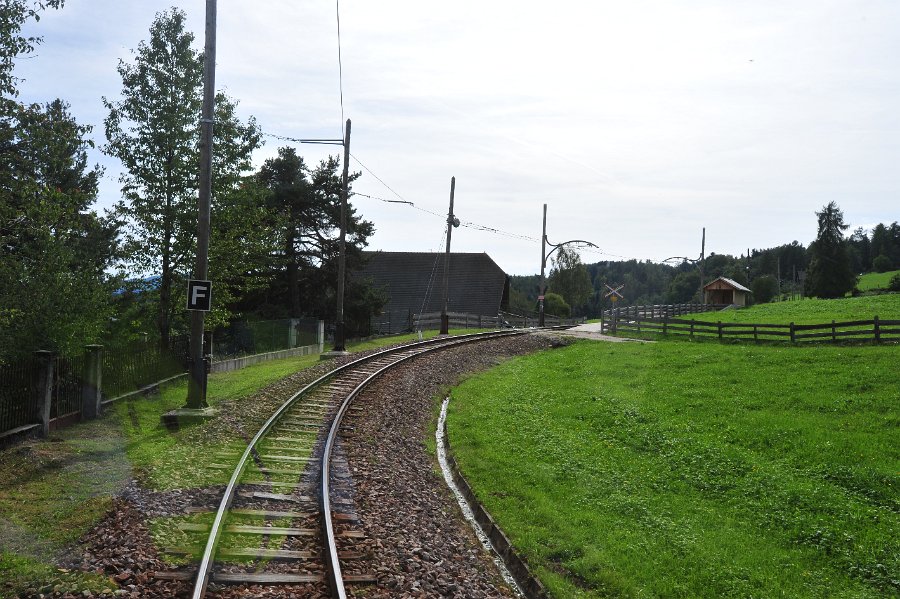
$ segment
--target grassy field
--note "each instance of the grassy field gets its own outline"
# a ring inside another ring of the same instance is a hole
[[[861,276],[857,286],[860,291],[869,291],[879,289],[887,289],[890,281],[893,276],[900,274],[900,270],[883,273],[868,273]]]
[[[776,324],[818,324],[829,323],[833,321],[871,320],[876,315],[883,319],[900,319],[900,294],[884,294],[882,295],[824,300],[820,299],[809,299],[761,304],[745,308],[689,315],[681,318],[710,321]]]
[[[21,596],[29,588],[46,593],[55,586],[75,592],[117,588],[108,577],[57,569],[54,562],[72,549],[72,544],[98,521],[110,505],[111,499],[134,475],[145,487],[157,490],[188,488],[226,482],[231,473],[204,468],[207,463],[221,460],[217,455],[225,451],[244,451],[246,438],[238,431],[215,420],[176,431],[167,430],[160,422],[161,414],[184,405],[187,394],[185,379],[164,387],[160,394],[114,403],[103,418],[55,432],[46,440],[29,442],[0,451],[0,598]],[[256,398],[264,387],[319,362],[317,355],[265,362],[233,372],[210,374],[207,398],[212,406]],[[409,334],[347,344],[349,351],[362,351],[417,339],[417,335]],[[173,519],[150,522],[153,534],[162,541],[173,534]],[[451,330],[451,335],[475,332],[471,330]],[[437,331],[429,331],[424,337],[436,336]],[[260,424],[266,414],[259,414]]]
[[[517,359],[471,379],[453,391],[448,426],[455,453],[473,488],[555,597],[885,597],[900,595],[900,371],[900,347],[757,347],[665,341],[653,344],[612,344],[583,341],[568,347]]]

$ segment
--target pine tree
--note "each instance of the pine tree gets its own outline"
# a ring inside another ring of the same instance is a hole
[[[835,298],[842,297],[856,286],[857,276],[852,272],[847,240],[843,238],[843,233],[849,226],[844,223],[842,212],[835,202],[831,202],[816,213],[818,220],[818,231],[817,238],[809,248],[810,261],[805,282],[805,295],[823,298]]]

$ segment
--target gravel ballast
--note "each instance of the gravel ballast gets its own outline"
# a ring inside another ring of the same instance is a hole
[[[442,478],[435,456],[426,443],[434,437],[435,417],[442,394],[467,374],[488,369],[509,358],[549,347],[555,340],[544,334],[527,334],[475,343],[414,358],[377,379],[354,402],[363,409],[347,414],[344,431],[335,452],[349,463],[351,493],[365,539],[345,548],[365,556],[354,568],[376,574],[377,584],[348,584],[348,595],[355,597],[463,597],[472,599],[517,596],[503,581],[493,562],[463,518],[455,499]],[[111,576],[121,585],[115,597],[186,597],[190,587],[186,582],[157,580],[152,576],[156,570],[165,570],[147,531],[148,518],[182,512],[188,506],[207,502],[218,489],[197,489],[153,494],[132,483],[114,503],[114,509],[83,540],[82,552],[70,566]],[[274,406],[273,398],[284,395],[321,372],[321,366],[292,376],[260,392],[260,401],[254,398],[235,403],[223,419],[226,426],[250,429],[249,421],[261,418],[258,412],[245,420],[240,413],[247,406]],[[296,587],[216,587],[210,597],[319,597],[310,588]]]

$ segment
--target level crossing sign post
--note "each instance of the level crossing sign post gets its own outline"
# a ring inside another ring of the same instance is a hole
[[[603,284],[609,291],[603,296],[610,299],[614,307],[612,311],[612,325],[611,330],[614,334],[616,331],[616,327],[618,314],[617,313],[616,302],[620,299],[624,300],[624,296],[619,292],[626,286],[623,284],[613,287],[607,284]]]

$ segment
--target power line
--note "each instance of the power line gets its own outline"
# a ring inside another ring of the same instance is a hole
[[[355,192],[351,194],[357,196],[387,203],[408,205],[412,208],[445,220],[446,215],[417,205],[400,194],[389,185],[357,157],[351,153],[350,156],[369,174],[395,196],[399,200],[386,199],[381,197]],[[540,239],[535,237],[506,231],[486,225],[467,221],[461,221],[460,226],[501,236],[540,244]],[[625,256],[606,251],[600,248],[593,248],[585,246],[578,251],[625,260],[643,261],[639,258]],[[263,132],[264,135],[280,140],[301,143],[300,139]]]

